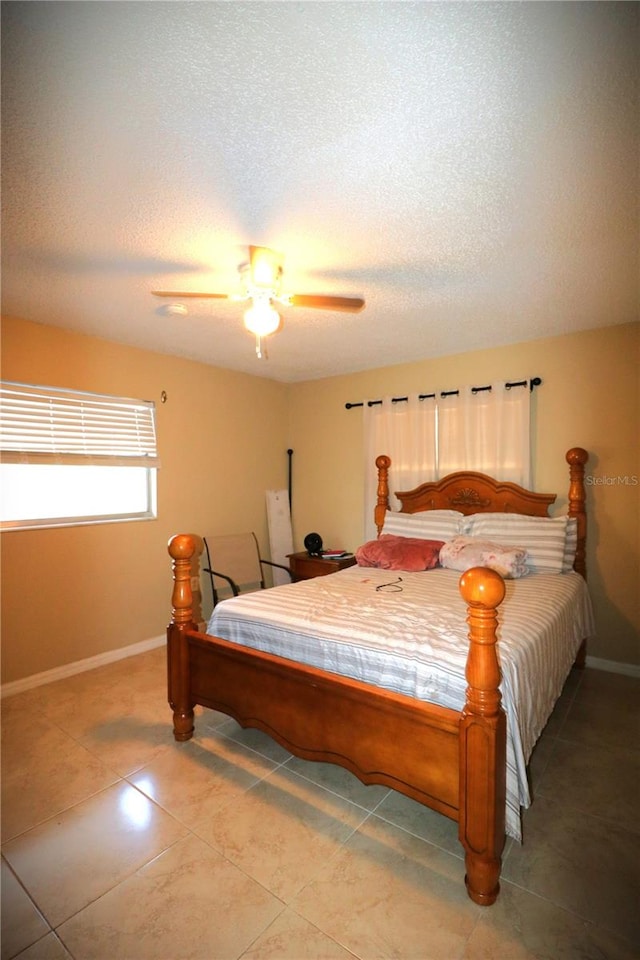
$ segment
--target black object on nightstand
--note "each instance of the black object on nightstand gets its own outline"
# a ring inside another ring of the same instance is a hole
[[[306,535],[304,539],[304,545],[310,557],[318,557],[322,555],[323,543],[321,536],[314,532],[313,532]]]

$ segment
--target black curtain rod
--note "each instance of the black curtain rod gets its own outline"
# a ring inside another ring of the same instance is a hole
[[[504,385],[506,389],[519,386],[527,386],[527,380],[513,382],[508,382]],[[537,386],[541,385],[542,381],[540,377],[536,377],[529,380],[528,384],[531,391]],[[477,393],[492,390],[491,385],[477,387],[471,387],[472,393]],[[454,390],[450,391],[441,391],[439,395],[441,397],[459,395],[459,390]],[[347,402],[344,407],[347,409],[364,406],[364,402],[351,403]],[[435,398],[436,393],[420,394],[419,400]],[[408,397],[392,397],[392,403],[408,401]],[[369,407],[382,404],[383,400],[366,401]]]

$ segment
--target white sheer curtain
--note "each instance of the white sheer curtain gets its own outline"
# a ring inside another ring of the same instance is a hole
[[[391,459],[390,490],[410,490],[421,482],[436,479],[436,400],[429,398],[420,401],[417,393],[409,396],[406,401],[393,402],[391,397],[385,397],[381,402],[374,405],[364,404],[365,458],[364,473],[365,479],[365,539],[373,539],[377,533],[374,523],[373,516],[377,493],[377,478],[374,461],[379,454],[387,454]],[[396,508],[400,505],[393,494],[390,499],[392,508]]]
[[[471,387],[460,388],[458,395],[446,395],[438,398],[438,478],[459,470],[473,470],[486,473],[498,479],[512,481],[528,487],[530,483],[530,392],[529,385],[508,387],[504,381],[491,383],[491,389],[476,391]]]
[[[374,405],[364,404],[365,540],[376,536],[373,514],[377,490],[375,459],[381,453],[391,457],[390,491],[412,489],[419,483],[439,478],[460,470],[474,470],[530,487],[530,391],[528,381],[522,386],[508,387],[505,381],[496,381],[487,389],[461,388],[458,392],[420,400],[415,393],[405,401],[393,402],[389,396]],[[391,506],[394,510],[400,504],[391,496]]]

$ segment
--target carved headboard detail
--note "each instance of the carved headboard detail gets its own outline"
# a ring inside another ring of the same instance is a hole
[[[482,512],[512,512],[534,516],[548,516],[549,507],[555,502],[556,496],[552,494],[539,494],[525,489],[514,483],[497,481],[486,475],[475,472],[466,471],[452,474],[439,481],[425,483],[410,491],[395,492],[401,504],[401,512],[410,514],[432,509],[455,509],[467,515]]]

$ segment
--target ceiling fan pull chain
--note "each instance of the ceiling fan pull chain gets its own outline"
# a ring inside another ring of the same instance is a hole
[[[256,333],[256,354],[258,359],[263,359],[267,360],[268,356],[266,347],[262,348],[262,339],[260,335]]]

